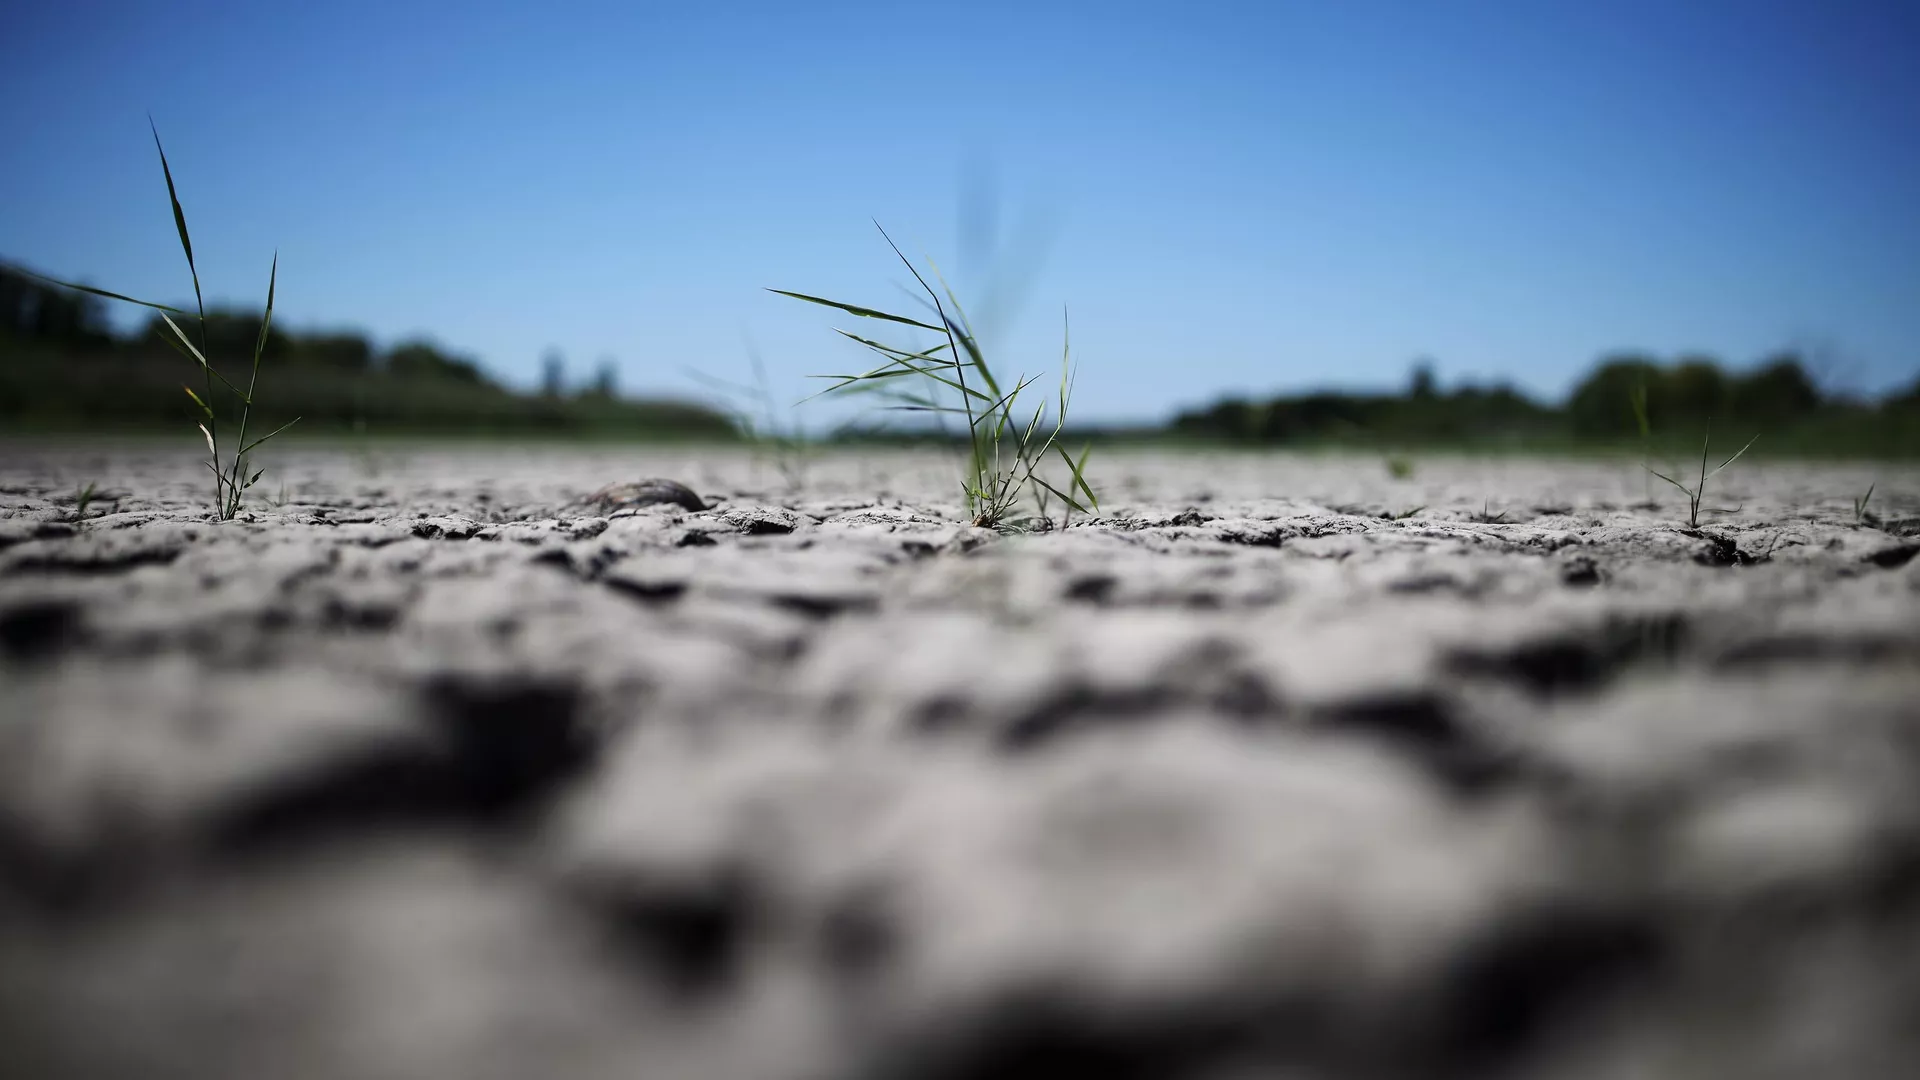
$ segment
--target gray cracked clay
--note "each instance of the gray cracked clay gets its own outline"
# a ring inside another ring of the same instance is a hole
[[[1910,1077],[1920,1034],[1920,540],[1855,521],[1847,496],[1873,479],[1885,523],[1920,518],[1920,477],[1912,469],[1743,463],[1720,478],[1738,515],[1689,531],[1628,462],[1425,459],[1402,481],[1368,458],[1114,454],[1095,462],[1103,509],[1063,530],[1003,536],[967,524],[939,454],[826,454],[798,494],[744,453],[601,450],[278,452],[263,484],[286,495],[214,524],[191,456],[165,445],[96,451],[16,443],[0,463],[0,1074],[39,1077],[1498,1077]],[[91,479],[104,491],[78,521],[70,494]]]

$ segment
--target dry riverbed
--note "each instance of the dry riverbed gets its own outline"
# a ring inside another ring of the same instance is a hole
[[[1627,462],[1426,459],[1404,480],[1367,458],[1137,453],[1095,461],[1102,511],[1063,530],[1001,536],[963,523],[954,465],[941,455],[880,451],[822,457],[797,490],[744,452],[611,449],[282,448],[240,521],[211,521],[208,473],[176,443],[93,448],[0,444],[0,1076],[42,1078],[887,1078],[1912,1077],[1920,1051],[1920,471],[1742,461],[1719,478],[1707,504],[1742,508],[1687,530],[1683,500]],[[590,500],[605,485],[657,477],[685,482],[708,509]],[[1850,499],[1872,481],[1879,528],[1857,521]]]

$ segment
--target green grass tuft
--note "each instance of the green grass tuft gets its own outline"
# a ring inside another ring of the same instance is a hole
[[[1483,499],[1483,507],[1481,511],[1470,514],[1468,520],[1474,523],[1487,524],[1502,524],[1508,522],[1508,512],[1504,510],[1496,512],[1490,510],[1490,500]]]
[[[1037,380],[1022,376],[1008,386],[995,376],[955,294],[929,260],[930,271],[942,287],[937,291],[881,228],[880,233],[926,295],[937,323],[788,290],[769,291],[866,319],[883,321],[939,335],[934,345],[919,350],[891,345],[836,328],[836,332],[883,358],[884,364],[861,373],[817,376],[835,381],[823,393],[870,393],[887,402],[886,409],[965,420],[968,463],[962,486],[968,514],[975,526],[993,528],[1014,524],[1008,519],[1024,492],[1033,498],[1038,516],[1045,521],[1055,499],[1063,508],[1063,528],[1074,512],[1085,514],[1099,506],[1085,473],[1091,446],[1074,458],[1059,441],[1068,411],[1073,380],[1069,334],[1063,317],[1063,349],[1057,402],[1041,401],[1029,414],[1022,396]],[[1040,472],[1056,456],[1064,463],[1068,478],[1058,486]]]

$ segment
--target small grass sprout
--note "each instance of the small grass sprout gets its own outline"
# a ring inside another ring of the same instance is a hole
[[[1030,494],[1043,517],[1054,499],[1064,507],[1062,527],[1075,511],[1084,514],[1099,507],[1085,474],[1090,444],[1075,459],[1059,441],[1068,410],[1073,378],[1069,337],[1063,328],[1061,375],[1056,404],[1043,400],[1028,413],[1023,395],[1037,379],[1023,376],[1008,386],[995,375],[956,296],[929,259],[929,269],[942,288],[936,290],[882,229],[880,233],[923,290],[933,322],[787,290],[768,291],[866,319],[893,323],[939,335],[934,346],[916,349],[890,345],[836,327],[835,331],[881,357],[882,365],[860,373],[819,376],[835,382],[821,393],[873,393],[889,403],[886,409],[962,419],[966,424],[968,461],[962,487],[969,518],[976,527],[1002,528],[1024,492]],[[1069,475],[1059,486],[1044,476],[1040,469],[1057,454]]]
[[[1482,524],[1498,524],[1507,523],[1509,514],[1505,510],[1494,512],[1490,510],[1490,501],[1483,499],[1483,507],[1481,511],[1469,514],[1469,521]]]
[[[1688,528],[1697,530],[1708,481],[1744,454],[1758,438],[1757,434],[1740,449],[1709,471],[1708,465],[1711,436],[1711,418],[1709,418],[1703,445],[1699,478],[1691,488],[1673,477],[1646,466],[1648,472],[1681,490],[1688,498],[1689,511]],[[1735,513],[1740,508],[1705,508],[1704,513]]]
[[[1854,516],[1856,525],[1878,526],[1878,516],[1871,513],[1867,508],[1874,493],[1875,483],[1870,483],[1864,494],[1853,499]]]
[[[160,137],[149,119],[162,166],[176,230],[193,282],[197,310],[193,312],[88,286],[34,274],[30,275],[47,283],[113,300],[157,310],[171,336],[161,335],[169,344],[199,366],[204,378],[204,396],[183,383],[182,388],[203,419],[197,423],[211,457],[205,464],[215,477],[215,518],[229,521],[241,511],[244,493],[258,482],[264,470],[248,471],[252,451],[293,425],[298,417],[265,435],[248,440],[248,426],[256,392],[259,367],[271,324],[277,280],[277,252],[273,260],[264,314],[253,352],[251,369],[244,389],[218,372],[207,357],[206,310],[187,223]],[[238,400],[237,432],[229,458],[222,460],[219,416],[212,403],[220,399],[216,384]],[[197,318],[200,330],[198,346],[175,320],[173,316]]]
[[[1404,480],[1409,479],[1414,475],[1415,467],[1413,460],[1405,455],[1389,455],[1383,462],[1385,468],[1391,478],[1398,480]]]
[[[97,495],[97,482],[90,481],[82,487],[77,488],[74,496],[75,514],[75,520],[85,520],[90,505]]]

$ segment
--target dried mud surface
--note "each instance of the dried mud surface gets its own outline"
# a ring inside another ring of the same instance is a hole
[[[1404,481],[1367,458],[1131,454],[1098,462],[1103,512],[1063,531],[1001,536],[963,524],[945,458],[884,451],[822,458],[796,492],[745,453],[641,450],[283,450],[241,521],[212,523],[204,468],[173,446],[89,449],[7,443],[0,460],[0,1075],[26,1077],[358,1078],[1425,1077],[1909,1077],[1920,1059],[1920,559],[1920,473],[1894,468],[1736,464],[1708,502],[1742,509],[1685,530],[1675,491],[1649,492],[1634,463],[1427,459]],[[687,483],[710,508],[590,504],[602,485],[659,477]],[[1858,523],[1848,500],[1872,478],[1881,528]],[[100,488],[80,521],[72,494],[91,480]]]

